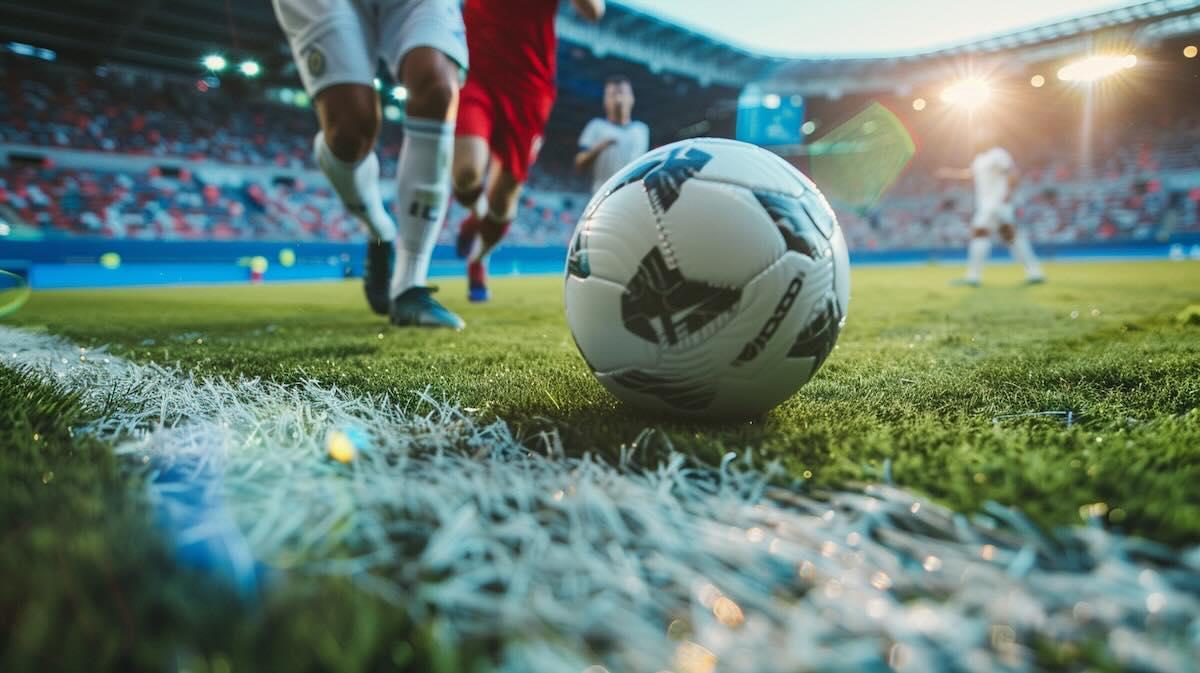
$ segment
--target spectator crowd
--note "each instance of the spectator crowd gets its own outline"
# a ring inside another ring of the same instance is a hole
[[[14,217],[48,235],[81,235],[159,239],[356,240],[365,235],[313,168],[310,155],[315,122],[311,110],[194,82],[129,71],[88,70],[40,63],[0,56],[0,144],[91,151],[193,162],[196,167],[168,169],[148,161],[138,170],[56,165],[53,161],[0,165],[0,219]],[[1091,171],[1081,171],[1073,153],[1054,146],[1010,148],[1024,169],[1015,204],[1035,243],[1163,238],[1177,232],[1200,231],[1200,117],[1161,127],[1115,128],[1099,137]],[[913,167],[881,202],[868,210],[838,212],[850,245],[856,250],[962,246],[966,241],[972,206],[969,188],[932,180],[930,172]],[[524,197],[508,243],[533,246],[564,246],[588,197],[569,167],[538,165]],[[392,172],[401,141],[400,124],[384,124],[380,152],[385,174]],[[441,237],[448,243],[464,212],[454,207]],[[218,180],[206,174],[205,163],[227,166]],[[229,166],[254,167],[238,179],[230,179]],[[549,142],[574,143],[574,138],[550,138]]]

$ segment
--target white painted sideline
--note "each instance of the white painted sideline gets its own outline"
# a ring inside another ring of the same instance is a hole
[[[646,432],[616,466],[591,457],[569,458],[553,433],[519,441],[502,421],[488,422],[453,405],[417,395],[400,400],[356,395],[312,380],[286,386],[258,380],[199,379],[177,370],[126,361],[98,349],[88,351],[51,335],[0,327],[0,363],[79,394],[98,419],[85,428],[138,466],[148,463],[147,498],[200,512],[169,519],[188,523],[172,533],[184,545],[217,538],[230,553],[236,575],[258,564],[289,572],[343,574],[421,617],[434,608],[454,634],[498,636],[506,645],[500,654],[503,670],[562,673],[600,664],[612,671],[836,671],[1036,671],[1035,638],[1070,646],[1104,642],[1122,668],[1185,673],[1200,656],[1200,548],[1181,554],[1089,526],[1046,537],[1017,513],[999,507],[971,521],[904,491],[878,484],[856,492],[807,495],[769,486],[770,466],[760,471],[731,458],[717,470],[695,466],[680,454],[650,469],[636,467],[631,457],[657,434]],[[344,465],[328,457],[329,436],[356,438],[355,459]],[[153,478],[162,472],[196,476],[196,481]]]

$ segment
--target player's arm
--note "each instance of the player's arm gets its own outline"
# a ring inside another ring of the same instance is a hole
[[[606,138],[599,141],[590,147],[585,148],[581,146],[580,150],[575,157],[575,164],[576,170],[581,172],[587,170],[595,161],[602,152],[616,142],[614,138]]]
[[[580,136],[578,144],[579,148],[574,161],[575,167],[578,172],[582,172],[588,169],[602,152],[615,142],[614,138],[600,138],[600,128],[596,120],[592,120],[585,127]]]
[[[597,22],[603,17],[606,7],[605,0],[571,0],[576,11],[585,19],[592,22]]]
[[[961,169],[944,167],[938,169],[935,173],[936,177],[944,179],[955,180],[972,180],[973,174],[970,168]]]

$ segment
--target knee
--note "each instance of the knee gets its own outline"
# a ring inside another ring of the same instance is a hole
[[[1012,225],[1004,224],[999,228],[999,232],[1003,240],[1007,243],[1011,243],[1015,238],[1015,230]]]
[[[456,161],[452,173],[452,179],[455,191],[465,194],[471,191],[476,198],[482,189],[483,175],[478,166],[473,161]]]
[[[991,233],[989,229],[985,228],[974,228],[971,233],[971,237],[977,239],[986,239],[991,237]]]
[[[405,85],[408,91],[407,110],[411,116],[429,119],[451,119],[457,109],[458,97],[458,78],[457,67],[447,58],[443,57],[421,68],[413,68],[414,72],[406,72]]]
[[[326,142],[333,154],[343,161],[358,162],[367,156],[373,149],[380,124],[377,106],[365,101],[346,101],[341,104],[330,107],[325,116],[324,130]]]

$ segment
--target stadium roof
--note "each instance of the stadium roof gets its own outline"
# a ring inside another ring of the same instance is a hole
[[[1200,28],[1200,0],[1152,0],[1096,14],[1074,18],[926,53],[893,58],[772,58],[751,53],[650,14],[612,2],[606,19],[598,26],[582,22],[564,5],[558,28],[566,48],[586,49],[594,58],[577,60],[575,78],[601,78],[613,69],[606,56],[644,65],[653,75],[662,73],[688,78],[703,86],[738,87],[761,79],[799,81],[808,93],[894,88],[898,74],[914,71],[913,64],[937,62],[959,55],[1021,52],[1019,59],[1039,58],[1074,47],[1062,43],[1083,36],[1124,31],[1130,40],[1158,40]],[[268,2],[210,2],[206,0],[63,0],[49,5],[19,0],[0,0],[0,41],[17,41],[64,52],[97,63],[113,61],[196,75],[201,73],[200,56],[212,52],[224,53],[229,59],[254,58],[262,64],[264,78],[294,82],[294,67]]]

